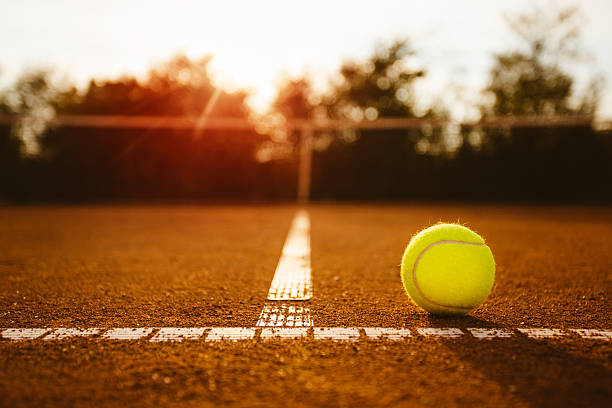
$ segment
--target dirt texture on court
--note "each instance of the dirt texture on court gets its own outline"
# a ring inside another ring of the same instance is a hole
[[[359,407],[388,406],[603,407],[612,405],[612,344],[608,341],[583,339],[576,335],[537,340],[518,334],[508,339],[479,340],[467,335],[454,339],[415,336],[399,341],[362,340],[352,343],[306,340],[252,341],[209,343],[199,340],[159,343],[75,338],[59,341],[0,342],[0,406],[101,407],[199,406],[302,407],[320,406]],[[311,205],[310,213],[314,298],[306,303],[316,326],[369,327],[490,327],[509,328],[528,327],[612,329],[612,208],[567,206],[415,205]],[[167,327],[254,326],[259,316],[296,206],[182,206],[0,207],[0,327]],[[481,234],[492,249],[497,265],[496,283],[487,301],[465,318],[435,318],[415,307],[405,295],[398,272],[403,249],[415,232],[438,221],[461,222]]]

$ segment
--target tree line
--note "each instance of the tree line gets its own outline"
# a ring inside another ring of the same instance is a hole
[[[285,120],[296,119],[331,118],[359,121],[387,117],[448,119],[447,107],[440,103],[427,107],[418,103],[414,86],[428,74],[426,68],[415,68],[416,52],[407,39],[377,47],[370,57],[359,61],[345,61],[325,94],[315,93],[308,78],[289,79],[280,87],[267,115],[249,130],[233,131],[105,128],[53,126],[52,118],[60,114],[232,117],[245,120],[252,115],[246,102],[248,92],[228,92],[215,86],[207,71],[211,57],[192,60],[180,55],[152,69],[144,79],[92,80],[83,92],[69,84],[57,85],[46,71],[27,72],[0,94],[0,114],[19,115],[18,123],[0,125],[0,198],[13,201],[90,201],[124,199],[198,199],[267,200],[295,198],[299,134],[282,127]],[[489,128],[474,126],[425,127],[413,130],[319,131],[314,136],[312,195],[314,199],[479,199],[508,200],[611,200],[612,194],[607,182],[612,174],[612,134],[588,126],[510,127]],[[575,79],[564,68],[580,59],[578,10],[571,8],[552,13],[537,10],[507,19],[521,46],[495,55],[480,113],[483,118],[510,115],[565,116],[594,115],[602,85],[595,80],[579,94]]]

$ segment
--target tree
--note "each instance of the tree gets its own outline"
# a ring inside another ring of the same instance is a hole
[[[228,92],[216,86],[208,72],[209,57],[193,60],[179,56],[152,69],[144,79],[127,76],[116,80],[92,80],[82,93],[71,87],[59,88],[47,72],[35,72],[24,76],[0,95],[0,110],[21,116],[14,132],[27,148],[35,141],[37,150],[28,150],[29,156],[15,159],[14,145],[17,138],[11,137],[8,128],[0,128],[0,171],[0,196],[67,200],[127,198],[171,198],[256,197],[264,187],[271,191],[261,167],[255,160],[256,150],[263,138],[252,129],[225,131],[199,128],[191,129],[169,129],[152,124],[148,129],[77,127],[57,127],[50,125],[56,114],[183,116],[198,116],[204,124],[206,116],[246,119],[250,113],[245,101],[247,92]]]
[[[299,138],[298,132],[290,132],[285,125],[286,122],[293,119],[307,119],[311,118],[315,105],[309,101],[313,93],[310,82],[306,77],[292,79],[288,78],[284,80],[279,87],[275,98],[268,113],[259,119],[259,126],[262,132],[268,135],[270,140],[263,143],[260,147],[258,154],[261,161],[282,160],[290,158],[295,152]]]
[[[215,86],[208,72],[208,66],[212,58],[206,56],[195,61],[180,55],[151,69],[145,80],[139,80],[133,77],[125,77],[118,80],[102,81],[91,81],[81,100],[73,106],[64,107],[63,112],[68,113],[97,114],[186,116],[198,116],[205,112],[210,116],[237,117],[244,118],[249,114],[245,103],[248,93],[243,91],[231,93],[222,90]]]
[[[310,101],[313,91],[310,83],[307,78],[298,78],[296,79],[288,79],[280,86],[275,99],[271,107],[273,111],[279,113],[286,119],[307,119],[311,116],[314,106]]]
[[[426,134],[418,130],[370,130],[364,131],[344,130],[319,134],[315,140],[315,147],[320,146],[314,157],[313,172],[313,196],[325,198],[405,198],[411,196],[410,191],[419,191],[419,179],[414,175],[431,169],[431,158],[417,152],[416,145],[419,140],[426,138],[438,141],[441,133],[437,130]],[[417,80],[425,76],[425,69],[414,68],[415,52],[407,41],[403,40],[379,46],[371,56],[362,61],[347,61],[341,66],[337,80],[332,84],[331,89],[323,98],[322,109],[326,117],[356,121],[374,120],[380,117],[402,117],[409,118],[419,116],[414,95],[414,86]],[[433,116],[433,109],[427,109],[425,115]],[[406,184],[411,182],[411,189]]]
[[[537,8],[528,13],[507,17],[508,24],[520,43],[520,49],[495,55],[495,63],[490,73],[490,82],[485,92],[492,97],[492,103],[482,107],[482,116],[495,115],[546,115],[593,114],[597,106],[598,95],[596,83],[594,81],[582,96],[575,94],[575,80],[562,68],[571,64],[579,62],[584,56],[579,42],[580,32],[580,16],[577,8],[572,7],[553,12]],[[571,101],[578,98],[578,102]]]
[[[335,118],[346,118],[355,120],[368,119],[374,119],[378,117],[416,117],[414,106],[413,89],[416,80],[425,76],[425,71],[421,69],[411,69],[406,62],[415,57],[415,52],[406,40],[396,41],[388,46],[381,45],[372,56],[362,62],[350,61],[344,63],[340,69],[340,80],[332,86],[332,90],[324,100],[328,116]]]
[[[48,127],[55,115],[57,102],[64,99],[66,95],[75,91],[74,87],[70,86],[61,87],[54,83],[51,78],[52,71],[41,69],[24,72],[12,86],[2,92],[0,96],[0,110],[14,115],[18,115],[19,119],[12,129],[12,133],[20,141],[22,154],[28,156],[35,156],[41,153],[40,139]]]
[[[464,142],[455,164],[457,177],[473,177],[473,185],[465,184],[476,194],[491,190],[496,198],[556,199],[563,197],[584,197],[597,191],[598,177],[609,172],[610,168],[594,131],[590,125],[560,126],[551,125],[545,128],[516,127],[492,128],[474,131],[470,126],[463,129],[464,134],[478,134],[481,141],[476,149]],[[481,107],[482,116],[525,115],[529,116],[594,115],[598,100],[596,81],[582,95],[577,92],[575,79],[570,73],[570,65],[582,63],[585,55],[580,44],[580,15],[576,7],[557,10],[534,8],[529,12],[507,17],[508,25],[518,40],[519,48],[494,55],[496,60],[490,72],[489,85],[485,90],[490,102]]]

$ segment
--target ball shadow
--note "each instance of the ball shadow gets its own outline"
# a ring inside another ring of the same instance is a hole
[[[581,339],[576,336],[557,339],[532,339],[514,330],[513,338],[477,339],[468,334],[457,341],[444,342],[444,346],[462,361],[522,400],[531,407],[564,406],[612,406],[612,370],[606,367],[605,360],[609,354],[609,348],[603,350],[601,359],[597,359],[594,351],[599,347],[608,347],[607,343]],[[470,316],[458,317],[432,317],[428,318],[432,327],[457,327],[463,330],[472,327],[503,327],[498,324]],[[589,353],[583,351],[584,346],[588,347]]]

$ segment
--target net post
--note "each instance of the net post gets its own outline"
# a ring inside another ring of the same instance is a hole
[[[313,132],[312,125],[306,124],[300,128],[299,164],[298,165],[298,203],[306,203],[310,200],[311,178],[312,156]]]

